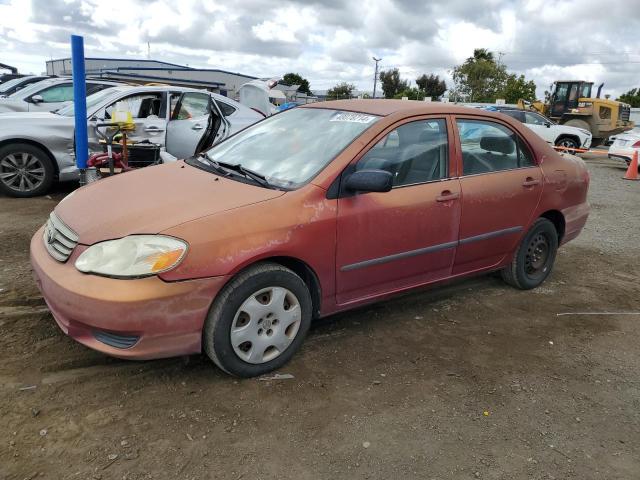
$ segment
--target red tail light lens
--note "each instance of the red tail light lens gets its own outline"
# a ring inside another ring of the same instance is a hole
[[[632,148],[640,148],[640,140],[636,142],[632,145]]]

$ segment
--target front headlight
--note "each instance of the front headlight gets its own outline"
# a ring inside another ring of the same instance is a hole
[[[188,246],[186,242],[173,237],[158,235],[132,235],[121,239],[105,241],[91,246],[80,255],[75,263],[76,268],[82,272],[114,277],[142,277],[158,274],[175,268],[183,259],[187,251]]]

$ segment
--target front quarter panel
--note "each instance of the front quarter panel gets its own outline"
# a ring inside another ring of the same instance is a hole
[[[161,233],[184,239],[189,243],[189,252],[179,267],[161,276],[166,282],[234,274],[253,263],[271,257],[291,257],[302,261],[312,268],[320,280],[323,299],[334,298],[334,268],[337,201],[326,199],[326,191],[310,183],[300,189],[267,201],[195,220],[169,229]]]

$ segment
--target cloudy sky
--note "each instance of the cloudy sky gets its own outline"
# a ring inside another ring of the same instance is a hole
[[[398,67],[404,77],[412,81],[422,73],[437,73],[450,82],[451,69],[472,54],[474,48],[487,48],[497,53],[511,71],[522,73],[537,82],[539,97],[554,79],[584,79],[605,84],[604,92],[614,96],[640,85],[640,0],[378,0],[237,0],[233,1],[143,0],[0,0],[0,62],[18,66],[22,72],[44,72],[46,59],[70,57],[69,34],[85,35],[85,56],[147,58],[147,42],[150,46],[151,58],[206,68],[219,68],[264,77],[277,77],[289,71],[298,72],[310,80],[312,89],[326,89],[342,81],[354,83],[362,90],[371,90],[373,81],[373,56],[382,57],[381,69]]]

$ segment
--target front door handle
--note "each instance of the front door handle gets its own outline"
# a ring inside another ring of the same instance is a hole
[[[523,183],[521,184],[525,187],[531,187],[539,184],[541,180],[535,179],[532,177],[527,177]]]
[[[192,130],[200,130],[204,128],[203,126],[199,124],[196,124],[191,127]]]
[[[144,130],[145,132],[154,133],[158,133],[163,131],[164,130],[156,126],[147,126],[149,127],[145,127]]]
[[[457,192],[452,192],[448,190],[444,190],[440,195],[436,197],[436,201],[439,202],[447,202],[458,199],[461,195]]]

